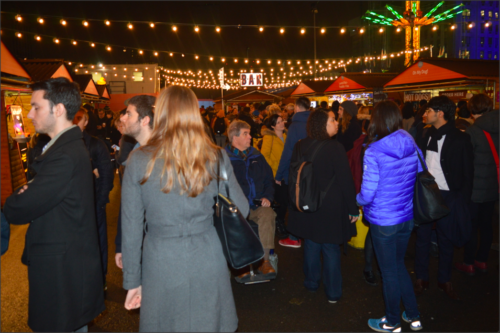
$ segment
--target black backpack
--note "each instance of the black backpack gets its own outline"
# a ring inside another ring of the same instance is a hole
[[[292,205],[294,207],[301,212],[316,212],[320,207],[325,196],[335,179],[335,175],[327,186],[325,190],[321,191],[321,187],[313,171],[313,164],[315,156],[327,142],[327,140],[312,144],[310,149],[314,149],[310,159],[312,161],[306,161],[301,151],[301,141],[299,140],[296,145],[298,152],[299,159],[290,165],[289,180],[289,194]]]
[[[226,128],[225,118],[223,117],[221,118],[217,117],[214,123],[214,132],[217,134],[222,134],[225,132]]]

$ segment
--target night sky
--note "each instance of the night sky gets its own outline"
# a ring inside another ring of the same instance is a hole
[[[137,2],[133,1],[99,2],[41,2],[1,1],[2,39],[8,48],[19,58],[57,58],[69,61],[89,63],[159,63],[165,67],[196,70],[200,69],[219,68],[221,64],[220,57],[225,56],[230,68],[250,68],[242,62],[243,58],[259,58],[265,68],[265,59],[314,59],[312,28],[307,29],[305,34],[301,35],[298,28],[286,28],[285,34],[281,35],[278,28],[266,28],[262,34],[257,28],[241,28],[227,27],[217,34],[214,27],[202,27],[199,33],[194,32],[193,27],[179,25],[175,34],[169,25],[158,24],[152,29],[149,25],[135,23],[132,31],[125,27],[128,21],[148,21],[172,23],[192,23],[201,24],[240,25],[313,26],[312,2]],[[346,26],[350,20],[362,15],[370,5],[369,2],[317,2],[316,26]],[[338,29],[330,28],[323,34],[317,34],[317,58],[360,56],[351,51],[352,38],[348,33],[341,35]],[[42,42],[36,42],[32,34],[24,34],[22,39],[15,37],[15,31],[6,28],[64,38],[71,38],[130,47],[187,53],[184,59],[179,54],[172,57],[165,53],[156,58],[149,51],[141,55],[135,50],[114,46],[112,52],[107,52],[102,44],[93,48],[81,41],[76,47],[66,40],[57,45],[49,38],[43,38]],[[211,63],[205,56],[196,61],[193,56],[188,54],[212,55],[216,58]],[[90,25],[87,29],[82,24],[82,19],[98,19],[102,21],[89,21]],[[108,28],[104,23],[105,19],[127,21],[118,23],[112,22]],[[404,6],[404,1],[390,2],[396,9]],[[23,22],[17,22],[11,12],[23,15]],[[46,18],[43,26],[36,22],[38,15]],[[58,22],[64,17],[68,24],[65,28]],[[237,66],[232,62],[234,57],[241,58]]]

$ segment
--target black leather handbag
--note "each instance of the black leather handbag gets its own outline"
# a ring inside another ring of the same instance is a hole
[[[264,256],[264,250],[262,244],[257,235],[238,208],[229,197],[229,190],[227,173],[224,166],[222,154],[219,149],[219,154],[217,172],[218,177],[217,182],[218,193],[214,209],[214,224],[222,245],[224,256],[232,268],[239,269],[261,260]],[[219,193],[219,181],[221,174],[225,185],[227,197]]]
[[[449,214],[450,211],[441,195],[439,188],[434,177],[430,174],[419,153],[417,148],[417,154],[420,162],[424,170],[417,174],[414,190],[413,205],[413,209],[415,226],[432,222]]]

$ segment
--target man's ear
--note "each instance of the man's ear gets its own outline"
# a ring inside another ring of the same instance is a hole
[[[63,116],[66,117],[66,114],[67,112],[63,104],[61,103],[57,103],[59,104],[54,105],[53,110],[53,114],[54,112],[55,117],[59,117]]]
[[[89,120],[87,119],[89,118],[84,118],[86,119],[84,125],[84,129],[87,125]]]
[[[141,126],[149,126],[151,120],[149,116],[145,116],[141,121]]]

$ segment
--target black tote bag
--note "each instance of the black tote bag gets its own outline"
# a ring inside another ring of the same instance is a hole
[[[221,242],[224,256],[232,268],[239,269],[261,260],[264,256],[264,250],[260,240],[238,208],[229,197],[229,190],[227,173],[224,166],[222,154],[219,149],[219,154],[217,172],[218,179],[217,180],[218,193],[214,209],[214,225]],[[219,181],[221,174],[224,179],[227,197],[219,193]]]
[[[450,211],[441,195],[439,188],[433,176],[429,172],[417,148],[416,150],[419,160],[424,170],[417,174],[414,190],[413,205],[413,209],[415,225],[423,224],[432,222],[449,214]]]

